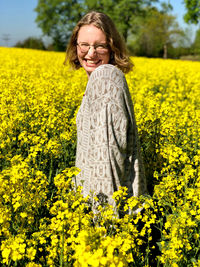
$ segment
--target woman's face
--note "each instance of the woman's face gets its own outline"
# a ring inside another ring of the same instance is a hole
[[[92,25],[85,25],[81,27],[78,33],[77,42],[77,53],[80,64],[85,70],[88,76],[100,65],[109,63],[110,57],[110,52],[109,48],[107,44],[106,36],[102,30],[91,24]]]

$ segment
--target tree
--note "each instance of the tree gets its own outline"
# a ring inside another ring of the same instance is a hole
[[[192,46],[193,50],[193,53],[196,55],[200,55],[200,30],[199,28],[196,32],[195,38],[194,42]]]
[[[185,15],[184,14],[184,18],[185,22],[190,23],[198,24],[200,21],[200,0],[184,0],[185,7],[187,11]]]
[[[56,50],[65,50],[66,46],[66,43],[69,38],[71,32],[77,21],[82,17],[84,10],[81,1],[75,0],[69,0],[65,1],[61,0],[38,0],[38,4],[35,10],[37,13],[36,22],[43,32],[45,36],[46,35],[52,38],[55,51]]]
[[[42,50],[46,50],[45,46],[42,40],[38,38],[33,37],[29,37],[23,41],[20,41],[15,44],[14,47],[26,48],[37,49]]]
[[[42,30],[44,34],[51,37],[55,46],[56,50],[64,50],[67,42],[75,25],[82,16],[87,12],[91,10],[102,11],[109,15],[113,19],[116,24],[118,29],[123,36],[127,40],[130,29],[131,28],[134,16],[139,15],[145,15],[146,7],[151,5],[152,2],[156,2],[159,0],[64,0],[38,0],[38,4],[35,10],[37,13],[36,22]]]
[[[146,16],[146,7],[151,5],[153,1],[154,2],[156,2],[159,0],[104,0],[92,0],[94,1],[89,0],[85,0],[85,2],[88,8],[88,10],[96,10],[102,12],[104,12],[112,18],[121,34],[122,34],[125,40],[126,41],[127,41],[128,35],[132,26],[134,17],[137,16]]]
[[[162,11],[158,11],[155,7],[148,10],[148,16],[144,19],[139,21],[140,25],[139,33],[137,34],[133,44],[136,48],[136,53],[139,55],[151,57],[159,57],[163,56],[163,58],[167,58],[168,47],[172,47],[176,41],[178,36],[182,36],[184,33],[179,27],[175,17],[171,15],[169,15]],[[132,45],[130,41],[129,47]]]

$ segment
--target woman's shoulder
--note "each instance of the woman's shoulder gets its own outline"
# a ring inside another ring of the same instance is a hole
[[[86,90],[86,94],[89,98],[91,103],[96,100],[101,101],[98,99],[107,99],[112,100],[116,103],[121,103],[124,97],[124,95],[127,95],[128,89],[128,88],[125,77],[122,71],[117,68],[116,66],[109,64],[104,64],[95,69],[91,74],[88,82]]]
[[[103,64],[98,67],[92,72],[90,76],[89,81],[96,81],[100,79],[104,80],[111,81],[116,84],[123,83],[125,82],[125,77],[123,73],[120,69],[115,66],[111,64]]]
[[[122,71],[117,67],[111,64],[102,64],[93,71],[90,76],[91,79],[99,77],[106,77],[108,78],[114,76],[112,75],[117,75],[122,78],[124,75]]]
[[[123,72],[116,66],[111,64],[103,64],[99,66],[92,72],[93,75],[93,73],[102,71],[109,72],[114,72],[112,71],[116,72],[121,73]]]

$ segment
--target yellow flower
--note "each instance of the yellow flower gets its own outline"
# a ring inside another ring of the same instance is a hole
[[[11,252],[11,249],[9,248],[4,248],[2,251],[3,263],[4,263],[8,264]]]
[[[32,247],[31,247],[27,249],[27,256],[30,260],[34,260],[36,253],[36,249],[35,249]]]
[[[25,212],[21,212],[20,215],[22,218],[26,218],[27,217],[27,213]]]

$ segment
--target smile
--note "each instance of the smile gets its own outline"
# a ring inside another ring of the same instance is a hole
[[[96,65],[100,63],[102,61],[100,60],[94,61],[85,59],[87,65],[90,66]]]

